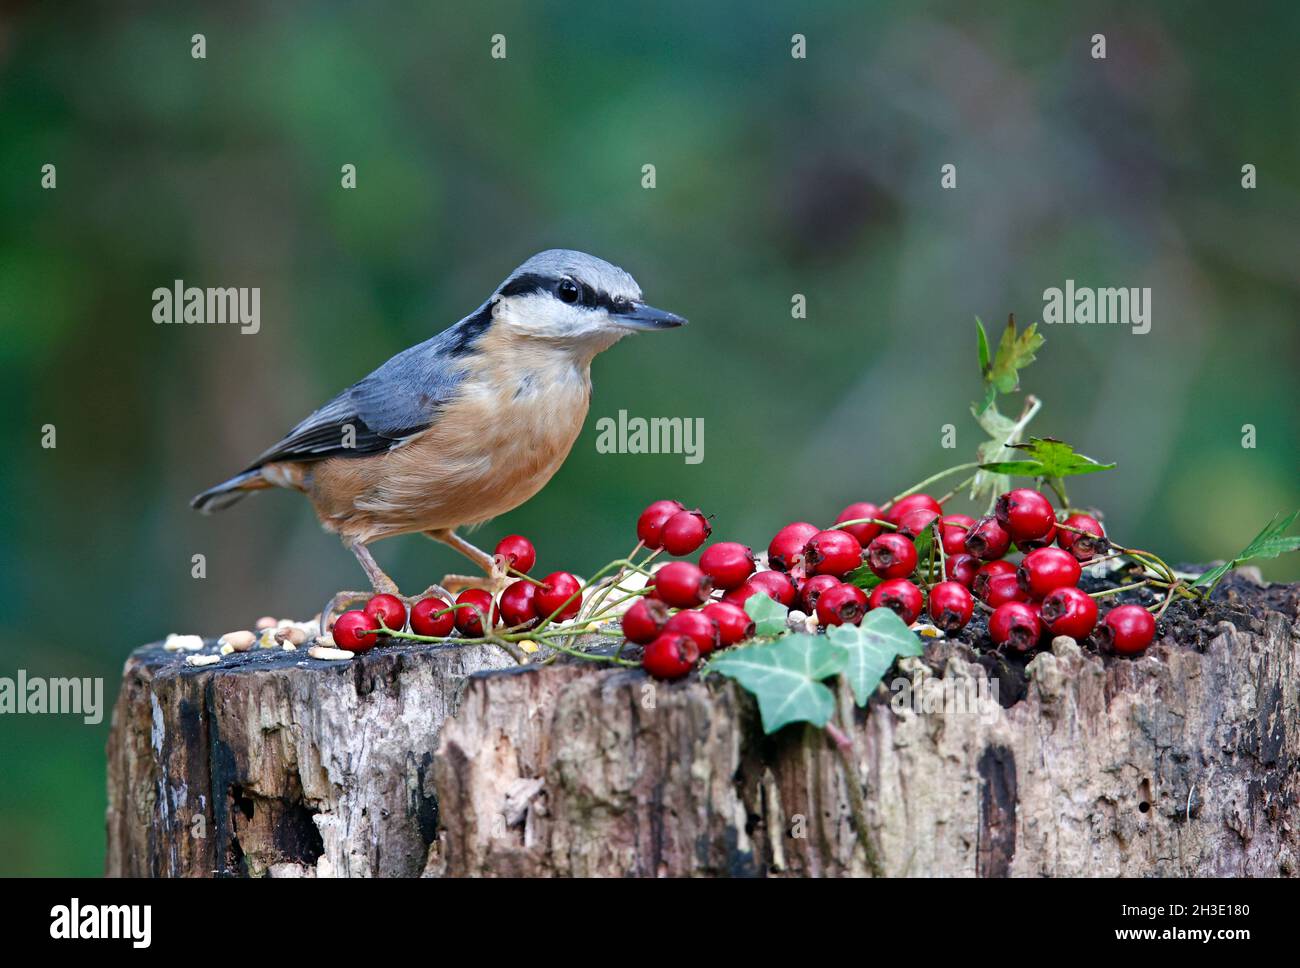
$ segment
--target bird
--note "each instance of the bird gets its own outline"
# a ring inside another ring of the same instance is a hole
[[[377,540],[418,532],[459,551],[499,582],[502,564],[457,534],[519,507],[539,492],[563,464],[582,430],[592,394],[592,359],[631,333],[672,329],[688,323],[684,317],[645,304],[640,286],[628,272],[595,256],[571,249],[550,249],[532,256],[512,271],[479,308],[431,338],[402,351],[319,407],[237,474],[193,497],[190,506],[206,515],[228,507],[253,491],[286,488],[306,494],[325,530],[337,534],[363,568],[373,592],[338,591],[319,616],[323,635],[338,604],[382,593],[402,596],[396,584],[378,565],[368,547]],[[450,594],[437,584],[423,594]]]

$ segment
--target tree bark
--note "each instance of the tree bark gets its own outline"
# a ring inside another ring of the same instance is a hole
[[[864,798],[854,811],[841,758],[820,729],[793,725],[767,738],[749,695],[718,676],[669,684],[579,661],[504,670],[506,657],[478,647],[380,647],[340,668],[286,661],[194,670],[154,647],[136,653],[128,663],[110,740],[109,874],[149,874],[841,876],[868,872],[854,813],[863,818],[883,873],[891,876],[1296,875],[1300,843],[1300,586],[1256,587],[1236,575],[1227,592],[1251,607],[1200,627],[1182,624],[1139,659],[1104,658],[1065,639],[1031,659],[1021,680],[1006,676],[1000,704],[983,714],[895,709],[884,686],[864,710],[841,697],[849,757]],[[918,690],[1008,674],[960,643],[938,640],[899,671]],[[203,839],[190,829],[200,815],[208,827]]]

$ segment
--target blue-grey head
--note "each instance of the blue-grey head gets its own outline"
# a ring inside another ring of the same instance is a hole
[[[576,250],[555,249],[542,252],[525,261],[504,281],[491,298],[494,325],[503,325],[518,335],[599,352],[630,332],[666,329],[684,325],[687,320],[675,314],[645,304],[640,287],[628,272],[603,260]]]

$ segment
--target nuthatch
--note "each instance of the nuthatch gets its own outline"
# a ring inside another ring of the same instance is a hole
[[[515,508],[536,494],[558,470],[580,433],[590,403],[592,358],[630,332],[681,327],[687,320],[644,304],[639,286],[626,271],[583,252],[556,249],[537,254],[517,268],[479,309],[434,337],[400,353],[316,410],[239,474],[193,498],[192,506],[205,514],[229,506],[250,491],[273,487],[293,488],[308,495],[325,529],[335,532],[360,561],[375,592],[399,593],[394,582],[379,568],[367,546],[382,538],[419,531],[460,551],[494,577],[494,559],[455,534],[457,528],[477,525]],[[320,619],[325,631],[336,601],[363,593],[343,592],[331,599]]]

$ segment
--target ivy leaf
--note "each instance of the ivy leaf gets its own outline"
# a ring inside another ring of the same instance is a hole
[[[849,682],[858,706],[864,706],[897,657],[922,655],[922,642],[892,610],[884,608],[870,610],[859,626],[843,625],[830,627],[826,632],[830,641],[847,651],[848,659],[844,672]]]
[[[842,672],[848,660],[848,651],[824,637],[799,633],[786,636],[773,642],[729,650],[718,655],[709,663],[709,669],[730,677],[757,698],[764,731],[769,735],[790,722],[808,722],[820,727],[825,726],[835,708],[834,693],[821,681]]]
[[[747,598],[744,604],[744,610],[755,623],[755,636],[768,636],[779,635],[785,631],[787,626],[786,619],[788,609],[764,593],[757,593]]]
[[[986,384],[990,385],[998,392],[1004,394],[1014,392],[1019,386],[1019,371],[1034,361],[1036,352],[1044,343],[1043,337],[1036,332],[1036,324],[1031,324],[1018,335],[1013,315],[1011,316],[1000,340],[997,351],[991,362],[987,361],[988,349],[986,339],[982,341],[981,364]],[[981,323],[980,331],[983,336],[983,328]]]
[[[1278,522],[1276,514],[1267,525],[1236,557],[1204,573],[1193,582],[1194,586],[1213,588],[1228,571],[1249,560],[1263,558],[1275,558],[1284,553],[1300,550],[1300,536],[1288,536],[1284,534],[1300,515],[1300,510]]]
[[[981,468],[995,474],[1045,478],[1053,480],[1115,468],[1115,463],[1103,464],[1083,455],[1076,453],[1071,445],[1054,438],[1031,438],[1028,443],[1014,444],[1010,446],[1028,453],[1028,460],[994,461],[981,464]]]
[[[917,569],[928,568],[929,560],[933,547],[933,525],[924,528],[913,540],[917,555]]]

